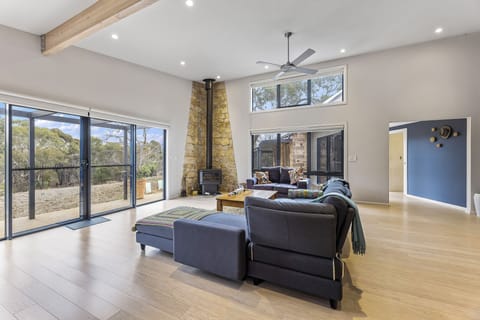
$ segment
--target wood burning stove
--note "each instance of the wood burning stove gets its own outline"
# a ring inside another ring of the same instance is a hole
[[[201,193],[204,194],[217,194],[218,192],[218,186],[221,184],[222,180],[222,171],[219,169],[202,169],[200,170],[199,171],[199,183],[201,187]]]
[[[212,149],[213,141],[213,87],[214,79],[204,79],[205,85],[207,106],[206,119],[206,168],[199,170],[199,184],[201,187],[201,194],[218,194],[219,192],[218,188],[222,181],[222,173],[221,169],[212,169],[212,157],[213,153]]]

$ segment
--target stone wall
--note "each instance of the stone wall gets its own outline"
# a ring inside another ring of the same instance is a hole
[[[182,183],[184,189],[189,195],[195,190],[199,190],[198,179],[198,170],[206,167],[206,93],[204,83],[192,82],[192,91],[188,125]],[[212,134],[213,138],[213,159],[212,164],[214,168],[222,169],[222,183],[220,186],[220,191],[230,191],[236,188],[238,184],[237,171],[234,157],[232,136],[228,108],[225,84],[221,82],[219,83],[214,83],[213,100],[213,130]]]
[[[222,169],[222,183],[220,187],[220,191],[232,191],[238,187],[237,171],[234,154],[232,135],[231,126],[229,117],[227,96],[226,91],[226,87],[224,82],[215,83],[214,90],[213,138],[213,167]]]
[[[182,189],[186,190],[187,194],[191,194],[191,190],[199,190],[198,179],[198,170],[206,167],[206,146],[205,142],[206,136],[206,93],[203,83],[196,82],[192,82],[192,90],[187,133],[185,149],[185,155],[183,168]]]
[[[295,133],[291,135],[290,152],[290,166],[296,168],[304,167],[302,168],[307,169],[307,133]]]

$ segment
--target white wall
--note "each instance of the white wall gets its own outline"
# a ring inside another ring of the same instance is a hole
[[[33,96],[38,98],[53,100],[106,111],[170,124],[167,162],[168,196],[173,197],[180,193],[184,152],[191,92],[191,82],[150,69],[91,52],[83,49],[72,47],[56,55],[45,57],[40,52],[40,37],[5,27],[0,25],[0,91],[6,91]]]
[[[348,177],[356,200],[384,203],[388,202],[389,173],[388,126],[389,121],[408,121],[459,118],[472,117],[472,192],[480,192],[480,160],[480,62],[480,33],[473,34],[341,59],[311,66],[320,68],[346,64],[348,68],[348,104],[343,106],[291,109],[265,113],[249,114],[250,100],[249,82],[273,77],[269,74],[241,79],[227,82],[227,93],[232,124],[232,130],[239,180],[243,180],[250,175],[251,165],[249,129],[276,128],[296,126],[337,124],[347,122],[348,155],[357,154],[358,161],[348,163]]]

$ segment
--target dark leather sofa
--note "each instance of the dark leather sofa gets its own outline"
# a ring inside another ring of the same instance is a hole
[[[289,199],[272,200],[252,197],[247,197],[245,204],[245,217],[237,215],[220,213],[222,218],[214,221],[178,220],[174,222],[174,260],[240,282],[247,276],[253,278],[255,284],[266,281],[329,299],[331,307],[335,309],[343,294],[342,281],[344,267],[341,258],[341,253],[354,213],[353,209],[349,208],[346,202],[335,197],[327,197],[324,203],[313,203],[309,201],[297,201]],[[351,197],[350,190],[339,181],[328,185],[323,193],[340,192]]]
[[[290,184],[290,177],[288,171],[294,169],[287,167],[276,166],[274,167],[263,167],[259,171],[268,172],[271,183],[265,184],[259,184],[255,177],[249,178],[246,181],[246,185],[247,189],[268,190],[272,190],[277,191],[276,198],[286,198],[288,195],[288,189],[309,189],[310,185],[310,178],[305,178],[299,181],[295,184]]]
[[[341,253],[354,213],[344,201],[331,197],[326,199],[326,203],[312,203],[289,200],[274,201],[252,197],[246,199],[245,208],[247,223],[247,236],[249,240],[247,253],[248,267],[248,276],[254,279],[255,285],[264,280],[311,294],[329,299],[331,307],[335,309],[343,294],[342,281],[344,267],[341,258]]]

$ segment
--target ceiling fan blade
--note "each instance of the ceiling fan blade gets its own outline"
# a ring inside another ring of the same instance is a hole
[[[285,71],[283,71],[279,72],[279,73],[275,75],[274,79],[276,80],[280,78],[280,77],[286,73]]]
[[[294,67],[294,69],[295,71],[307,74],[313,74],[317,73],[318,70],[305,68],[301,67]]]
[[[297,65],[301,63],[315,53],[315,50],[314,50],[310,48],[305,51],[292,62],[292,64]]]
[[[282,66],[279,64],[269,62],[261,61],[257,61],[256,64],[262,64],[275,66],[280,67]]]

